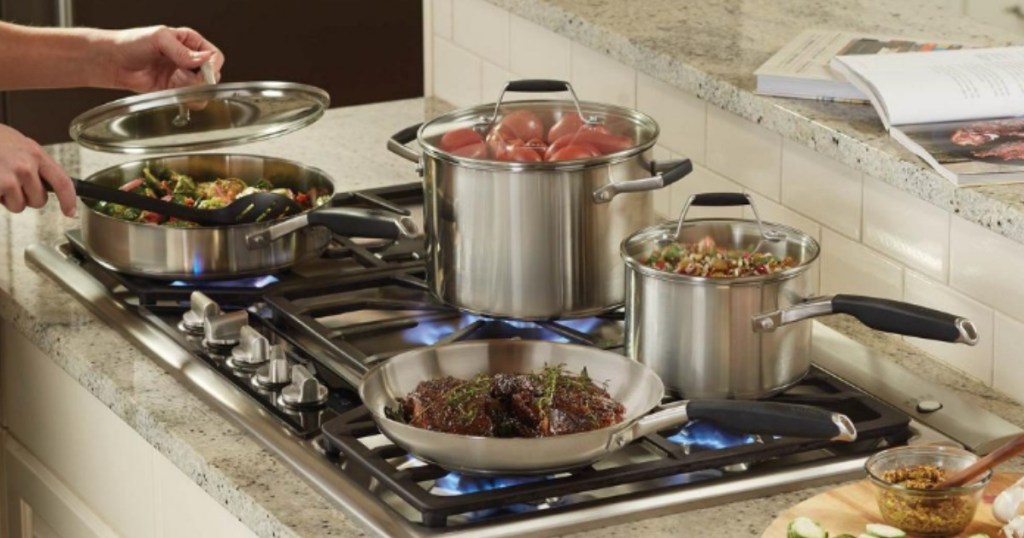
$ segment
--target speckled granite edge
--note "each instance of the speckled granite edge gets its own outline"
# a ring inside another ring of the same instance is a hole
[[[886,137],[866,137],[854,130],[847,132],[822,123],[819,119],[830,119],[827,113],[820,118],[803,114],[803,110],[829,106],[819,103],[759,96],[728,81],[681,61],[677,57],[654,50],[606,27],[591,22],[586,17],[544,0],[485,0],[491,3],[680,89],[723,109],[742,117],[833,159],[1013,240],[1024,243],[1024,187],[1002,185],[958,188],[938,174],[919,158]]]

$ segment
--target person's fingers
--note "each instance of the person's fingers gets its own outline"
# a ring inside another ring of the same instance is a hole
[[[172,29],[176,34],[177,38],[184,46],[193,51],[204,52],[211,53],[206,61],[211,63],[218,82],[220,78],[220,73],[225,60],[222,52],[213,44],[196,31],[187,27],[180,27]],[[198,80],[202,81],[201,73]]]
[[[0,197],[4,206],[10,211],[14,213],[19,213],[23,211],[25,207],[25,202],[23,193],[20,185],[22,176],[28,177],[27,169],[23,175],[20,171],[17,178],[8,178],[0,183]]]
[[[214,50],[195,50],[185,45],[179,37],[179,33],[175,30],[169,29],[162,29],[155,34],[155,45],[162,55],[168,58],[180,69],[194,69],[199,67],[214,55]]]
[[[62,211],[67,217],[73,217],[76,212],[77,199],[74,185],[70,178],[65,172],[49,155],[44,152],[40,163],[39,172],[41,179],[49,184],[57,197]]]

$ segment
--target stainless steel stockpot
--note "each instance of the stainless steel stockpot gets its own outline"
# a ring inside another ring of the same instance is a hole
[[[678,223],[673,222],[640,230],[623,241],[620,252],[627,268],[626,291],[626,349],[629,357],[649,366],[660,376],[669,391],[690,398],[760,398],[785,389],[803,378],[811,366],[811,324],[796,322],[813,317],[837,313],[848,313],[872,328],[906,335],[974,345],[978,335],[970,320],[915,305],[884,299],[847,295],[811,298],[814,287],[807,274],[819,256],[819,244],[811,237],[791,227],[760,221],[754,209],[755,220],[727,219],[685,220],[686,210],[693,205],[753,205],[748,195],[737,193],[707,193],[693,196],[683,209]],[[791,256],[797,265],[773,274],[732,278],[706,278],[664,271],[645,265],[645,260],[654,248],[675,242],[692,245],[707,237],[724,248],[773,253],[777,257]]]
[[[297,216],[276,221],[190,228],[175,228],[114,218],[93,209],[95,202],[87,201],[81,220],[83,242],[90,255],[103,265],[115,271],[157,279],[215,279],[274,273],[322,251],[330,241],[332,232],[364,237],[396,238],[416,234],[415,224],[407,217],[352,208],[328,207],[305,212]],[[287,160],[263,156],[232,154],[186,154],[136,161],[111,167],[89,176],[86,180],[114,188],[142,175],[143,167],[165,168],[203,180],[234,177],[252,184],[262,177],[277,186],[291,188],[299,192],[334,193],[331,177],[318,169]]]
[[[656,223],[652,191],[678,180],[693,169],[689,159],[661,166],[650,157],[659,132],[654,120],[638,111],[610,105],[572,101],[536,100],[491,104],[456,111],[398,133],[389,142],[388,149],[418,164],[424,180],[429,286],[438,299],[463,310],[489,316],[532,320],[588,316],[621,306],[623,299],[624,270],[616,252],[621,239],[636,229]],[[465,158],[440,149],[440,138],[450,130],[467,127],[485,132],[502,111],[531,110],[548,126],[573,111],[632,139],[634,145],[624,151],[586,159],[528,163]],[[516,81],[508,84],[506,91],[572,91],[568,83],[559,81]],[[413,150],[405,144],[417,139],[423,153]]]

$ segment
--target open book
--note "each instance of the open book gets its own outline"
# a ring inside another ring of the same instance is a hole
[[[868,96],[891,136],[930,164],[942,175],[959,185],[1024,181],[1024,46],[946,51],[941,54],[915,53],[875,56],[839,56],[832,60],[831,67]]]
[[[839,55],[900,53],[914,51],[937,51],[962,48],[958,45],[942,44],[920,40],[823,29],[809,29],[801,32],[755,71],[757,94],[810,99],[868,102],[868,96],[829,69],[829,63],[832,58]]]

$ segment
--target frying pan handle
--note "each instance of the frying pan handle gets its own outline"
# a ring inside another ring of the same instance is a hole
[[[419,130],[423,123],[419,123],[403,129],[391,137],[387,143],[387,149],[405,159],[418,164],[421,158],[421,154],[411,149],[406,145],[417,139]]]
[[[714,422],[723,427],[740,433],[777,435],[807,438],[852,441],[857,437],[856,429],[851,420],[842,414],[811,406],[781,403],[734,400],[694,400],[677,402],[663,406],[659,411],[646,415],[611,437],[608,448],[612,450],[620,448],[637,438],[698,419]]]
[[[674,164],[671,169],[648,178],[610,183],[600,188],[593,193],[593,198],[595,203],[601,204],[610,202],[616,195],[624,193],[644,192],[659,189],[672,184],[693,171],[692,162],[687,158]]]
[[[415,236],[418,232],[418,228],[411,217],[384,211],[341,207],[327,207],[308,212],[299,216],[269,226],[263,230],[246,236],[246,241],[250,249],[264,248],[276,239],[311,225],[323,225],[336,234],[352,237],[378,238],[395,240]]]
[[[753,328],[754,332],[770,332],[781,326],[810,318],[837,313],[849,314],[871,328],[892,333],[955,343],[974,345],[978,342],[978,332],[973,323],[965,318],[909,303],[879,298],[843,294],[810,299],[787,308],[753,317]]]

